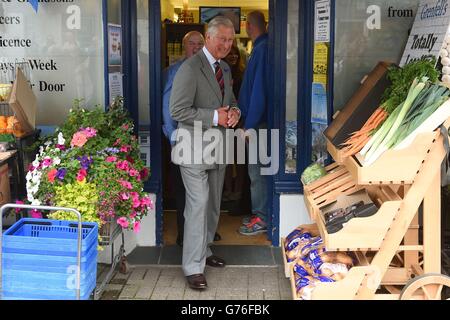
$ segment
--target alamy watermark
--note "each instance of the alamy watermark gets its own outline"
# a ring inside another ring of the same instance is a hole
[[[279,170],[279,130],[275,129],[270,130],[266,129],[251,129],[245,131],[241,129],[223,129],[213,128],[204,130],[201,121],[195,121],[192,130],[184,128],[180,128],[175,131],[172,136],[172,141],[178,141],[172,150],[172,161],[177,164],[182,165],[247,164],[261,166],[261,175],[267,176],[277,174]],[[246,161],[246,151],[248,155],[248,161]],[[270,138],[270,145],[268,142]]]

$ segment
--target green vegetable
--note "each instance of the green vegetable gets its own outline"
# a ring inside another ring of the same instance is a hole
[[[420,80],[415,79],[409,90],[408,95],[405,101],[402,105],[399,112],[397,116],[391,115],[388,119],[389,124],[385,129],[380,136],[367,153],[365,165],[369,165],[378,159],[381,154],[388,150],[390,146],[392,146],[393,142],[395,139],[395,134],[398,129],[402,123],[407,113],[410,109],[418,96],[424,89],[429,79],[425,77]]]
[[[327,171],[326,170],[321,164],[317,163],[316,163],[306,168],[301,177],[302,182],[305,186],[306,185],[310,184],[327,175]]]
[[[382,107],[390,114],[403,102],[406,100],[411,84],[414,80],[416,78],[420,79],[424,77],[429,78],[430,82],[434,83],[438,81],[440,75],[439,71],[435,68],[436,62],[435,58],[432,60],[419,60],[408,64],[401,68],[394,66],[389,69],[387,77],[393,83],[385,92],[382,99]]]

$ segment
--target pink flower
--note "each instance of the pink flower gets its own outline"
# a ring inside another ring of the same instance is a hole
[[[80,169],[77,175],[77,181],[82,182],[84,181],[87,175],[87,171],[84,169]]]
[[[83,132],[78,132],[76,133],[75,133],[72,139],[71,144],[72,147],[76,146],[81,148],[82,147],[86,144],[87,140],[88,140],[86,134]]]
[[[121,200],[125,201],[129,199],[129,195],[126,193],[121,193],[120,196]]]
[[[126,153],[130,151],[132,149],[131,146],[127,145],[125,145],[121,147],[120,151]]]
[[[17,199],[16,204],[20,205],[24,205],[24,202],[20,200],[18,200]],[[15,210],[16,214],[19,214],[21,211],[21,209],[17,208]]]
[[[127,190],[132,190],[133,188],[131,183],[127,181],[121,180],[117,181],[125,188],[129,189]]]
[[[34,208],[31,212],[31,217],[34,219],[42,219],[43,217],[42,213],[39,211],[35,209]]]
[[[136,234],[140,232],[141,227],[141,223],[138,221],[137,220],[134,224],[134,228],[132,229],[134,229],[134,233],[136,233]]]
[[[151,208],[152,210],[153,206],[153,203],[149,196],[145,197],[143,197],[140,201],[142,206],[144,207]]]
[[[129,223],[127,219],[124,217],[117,219],[117,224],[119,224],[123,229],[127,229],[129,227]]]
[[[137,215],[137,214],[134,210],[131,215],[130,213],[130,219],[134,219]]]
[[[135,198],[131,199],[133,200],[133,208],[139,208],[141,206],[141,202],[140,202],[139,198]]]
[[[138,171],[134,169],[130,169],[129,171],[129,175],[132,177],[138,177],[139,175],[139,171]]]
[[[42,164],[43,166],[44,167],[48,167],[52,165],[53,164],[53,160],[51,158],[47,157],[43,160]]]
[[[36,169],[31,163],[28,167],[28,171],[31,172],[32,172]]]
[[[149,175],[149,169],[145,167],[143,168],[145,169],[141,170],[140,174],[140,178],[144,180],[145,178],[146,180]]]
[[[97,134],[97,130],[93,128],[87,127],[89,128],[87,128],[82,131],[87,137],[88,138],[92,138],[96,136]]]
[[[106,158],[106,162],[111,163],[115,163],[117,161],[117,157],[111,156],[110,156]]]
[[[47,175],[49,182],[54,183],[56,176],[57,176],[58,170],[54,169],[53,169],[49,171]]]
[[[117,146],[121,143],[121,139],[117,139],[113,146]]]
[[[57,143],[56,148],[62,151],[64,151],[66,149],[65,146],[66,145],[62,145],[58,144]]]
[[[121,161],[117,162],[116,167],[121,170],[128,172],[130,168],[129,169],[129,165],[128,162],[124,160],[125,161]]]
[[[124,124],[122,127],[122,129],[127,130],[129,129],[129,125],[128,124]]]

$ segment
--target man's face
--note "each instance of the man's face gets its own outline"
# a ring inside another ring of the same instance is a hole
[[[204,42],[201,36],[199,35],[193,35],[186,41],[185,46],[185,52],[186,58],[190,58],[203,48],[204,44]]]
[[[219,26],[216,35],[212,36],[208,34],[207,37],[206,43],[208,50],[213,56],[216,60],[222,59],[226,57],[230,51],[232,47],[235,34],[234,33],[234,29],[223,26]]]

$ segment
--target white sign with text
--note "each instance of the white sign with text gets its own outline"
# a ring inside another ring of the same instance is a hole
[[[444,40],[448,30],[450,22],[450,11],[449,0],[422,0],[419,6],[414,24],[406,46],[405,50],[399,66],[403,66],[411,62],[422,59],[426,59],[434,57],[438,58],[443,45]]]

